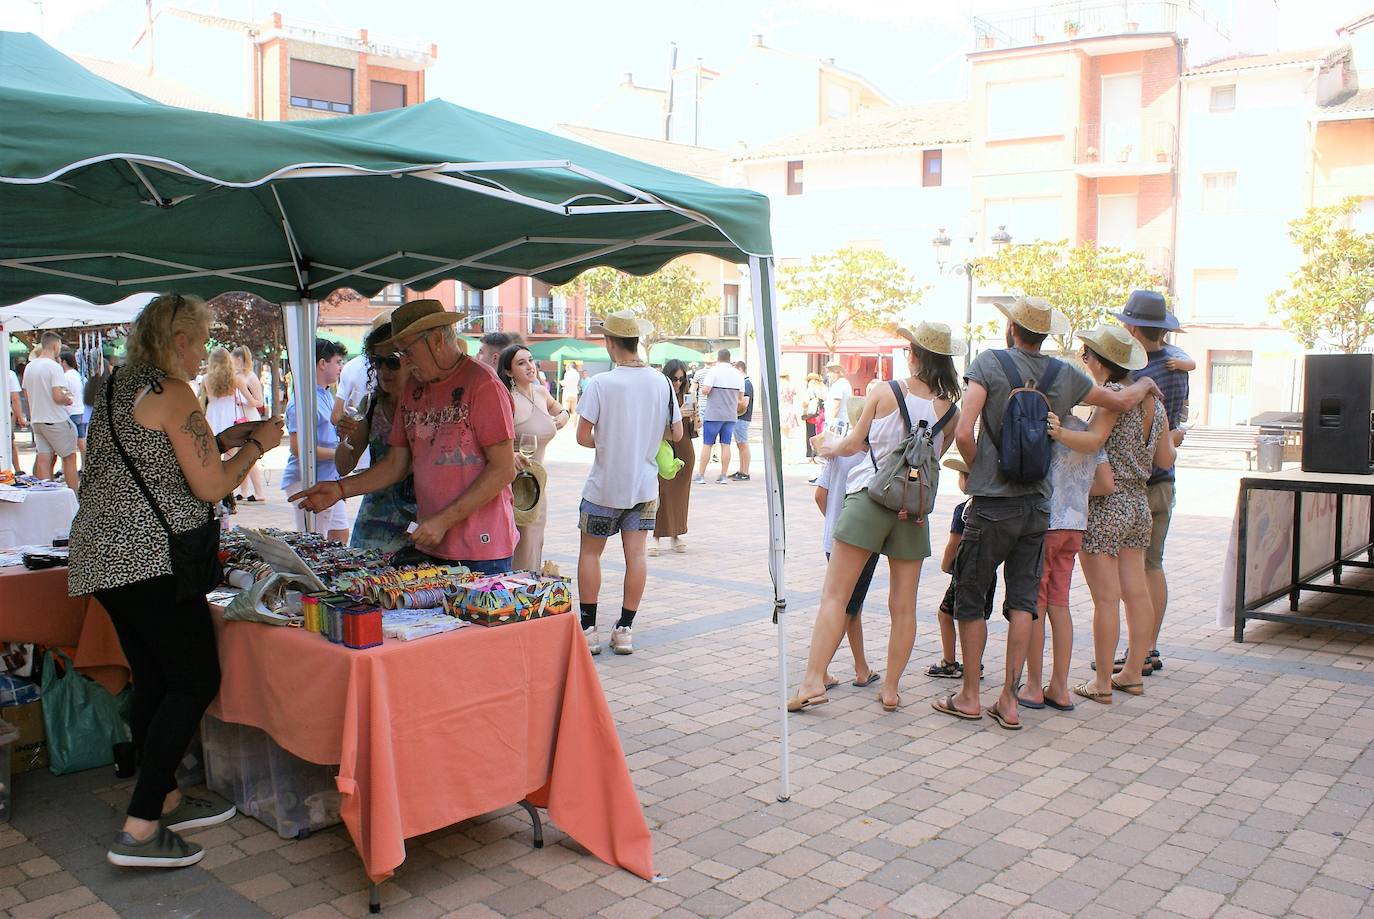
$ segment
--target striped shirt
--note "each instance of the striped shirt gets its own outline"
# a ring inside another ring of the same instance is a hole
[[[1133,374],[1134,379],[1149,378],[1155,381],[1162,394],[1170,429],[1176,429],[1185,419],[1185,411],[1189,398],[1189,376],[1186,372],[1169,370],[1166,362],[1172,359],[1187,359],[1188,355],[1183,350],[1168,344],[1163,344],[1158,351],[1147,352],[1148,364]],[[1175,478],[1174,467],[1164,469],[1155,467],[1146,485],[1167,481],[1172,482]]]

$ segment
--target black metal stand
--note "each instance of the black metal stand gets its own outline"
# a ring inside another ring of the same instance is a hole
[[[1345,499],[1350,496],[1366,496],[1374,498],[1374,476],[1367,483],[1252,477],[1241,478],[1239,496],[1234,642],[1243,642],[1246,620],[1255,619],[1374,634],[1374,624],[1298,615],[1302,591],[1374,598],[1374,590],[1346,586],[1341,584],[1343,568],[1374,569],[1374,506],[1371,507],[1370,528],[1366,543],[1347,553],[1343,545],[1344,513]],[[1292,553],[1288,586],[1246,603],[1247,548],[1250,492],[1259,490],[1285,491],[1293,493],[1292,526]],[[1336,503],[1333,560],[1303,577],[1301,563],[1301,545],[1303,514],[1303,495],[1309,493],[1336,494]],[[1289,613],[1267,612],[1262,609],[1285,595],[1289,601]],[[1317,584],[1316,580],[1329,572],[1333,575],[1331,584]],[[1355,557],[1364,554],[1364,560]]]
[[[536,849],[543,849],[544,841],[541,819],[536,808],[528,800],[521,800],[518,804],[530,817],[532,824],[532,847]],[[380,885],[369,881],[369,913],[376,914],[381,913],[381,892]]]

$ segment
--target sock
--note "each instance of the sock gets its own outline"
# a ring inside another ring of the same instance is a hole
[[[584,630],[595,626],[597,614],[597,602],[587,603],[583,601],[580,605],[581,617],[581,626]]]
[[[620,618],[616,624],[616,628],[625,627],[632,627],[637,611],[627,609],[622,606]]]

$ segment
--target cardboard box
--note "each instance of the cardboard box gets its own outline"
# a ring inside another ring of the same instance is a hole
[[[41,700],[22,705],[0,708],[0,718],[19,730],[19,738],[11,747],[11,772],[16,775],[49,766],[42,712]]]

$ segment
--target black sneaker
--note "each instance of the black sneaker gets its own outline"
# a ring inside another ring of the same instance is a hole
[[[198,863],[204,856],[203,847],[185,840],[164,826],[160,826],[149,840],[139,842],[126,832],[119,833],[115,842],[107,852],[107,861],[114,865],[128,867],[172,868],[186,867]]]
[[[748,473],[737,472],[730,475],[730,478],[735,481],[748,481],[751,477]]]

